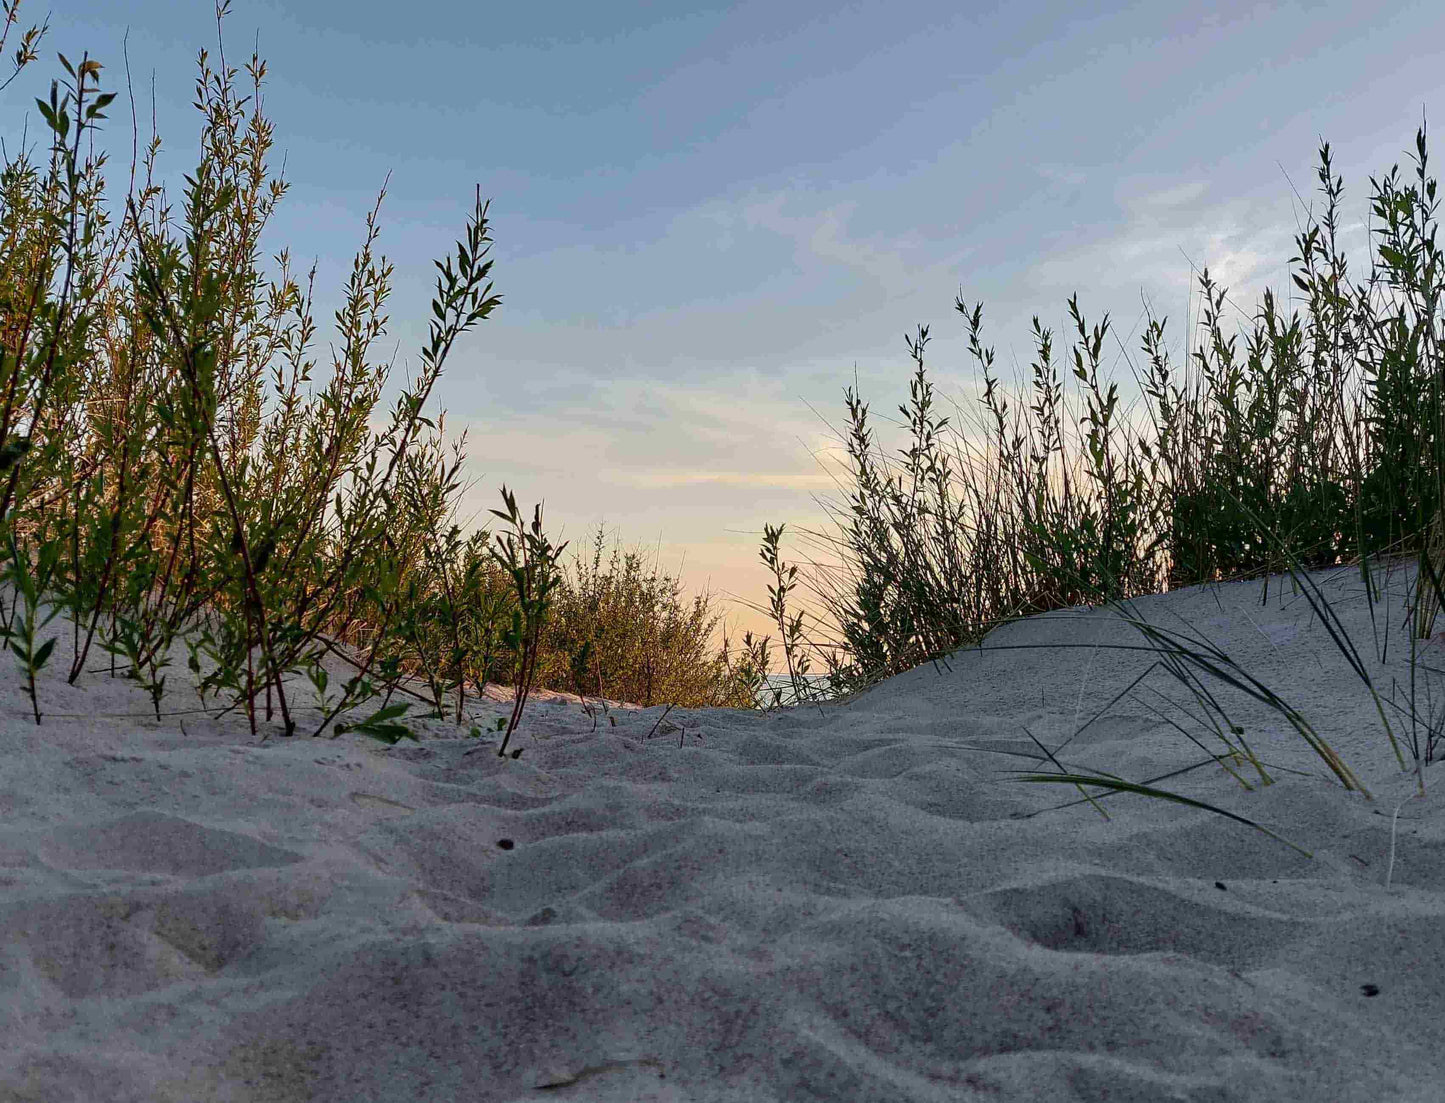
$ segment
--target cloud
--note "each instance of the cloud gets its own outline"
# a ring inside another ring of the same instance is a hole
[[[872,210],[853,198],[831,203],[813,191],[795,186],[731,201],[714,200],[680,216],[673,223],[680,230],[695,219],[723,228],[730,248],[737,242],[739,229],[757,235],[770,235],[787,243],[799,270],[799,285],[820,271],[846,270],[867,292],[884,302],[937,288],[941,276],[950,282],[959,264],[975,251],[967,247],[948,248],[948,239],[929,238],[912,229],[903,232],[866,235],[852,233],[850,228],[860,210]]]
[[[1069,187],[1079,187],[1086,183],[1089,178],[1088,172],[1083,167],[1050,164],[1046,163],[1037,163],[1032,166],[1035,172],[1046,180]]]

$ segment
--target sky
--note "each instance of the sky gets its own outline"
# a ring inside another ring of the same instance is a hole
[[[1323,140],[1344,183],[1342,249],[1359,284],[1369,275],[1369,185],[1395,165],[1410,180],[1416,130],[1445,104],[1445,6],[1438,3],[1083,4],[1058,2],[962,3],[526,3],[234,0],[220,38],[244,95],[252,52],[267,62],[262,108],[275,127],[271,164],[290,184],[261,244],[267,257],[287,248],[301,277],[316,262],[317,358],[325,369],[351,263],[387,174],[378,247],[395,267],[388,330],[372,357],[396,365],[382,408],[421,364],[439,258],[463,235],[478,185],[490,206],[492,280],[503,304],[458,343],[433,396],[450,438],[467,431],[461,520],[493,528],[505,483],[528,520],[539,501],[551,540],[587,554],[602,525],[605,565],[614,546],[682,582],[680,603],[706,591],[730,632],[778,637],[764,612],[771,574],[758,557],[765,524],[782,525],[785,562],[837,559],[800,529],[836,535],[849,490],[845,389],[856,386],[881,446],[895,457],[908,441],[900,413],[915,369],[904,338],[929,325],[925,362],[941,415],[976,434],[983,384],[955,298],[984,305],[982,343],[996,349],[995,374],[1018,409],[1036,356],[1031,317],[1050,328],[1070,410],[1084,411],[1071,371],[1071,294],[1091,327],[1111,319],[1099,378],[1118,383],[1121,409],[1138,400],[1146,303],[1165,324],[1170,363],[1180,372],[1199,312],[1198,272],[1229,289],[1225,335],[1240,329],[1270,287],[1284,307],[1304,311],[1287,276],[1297,234],[1325,208],[1316,173]],[[0,132],[12,157],[27,121],[32,145],[43,127],[33,102],[61,72],[55,52],[102,61],[102,88],[121,93],[98,145],[109,150],[112,210],[126,188],[132,136],[126,60],[144,149],[153,115],[163,143],[157,171],[177,209],[198,156],[202,117],[193,105],[199,49],[219,64],[213,0],[23,0],[20,28],[50,18],[41,58],[0,95]],[[800,586],[792,608],[821,614],[822,603]],[[1148,425],[1142,400],[1130,420]]]

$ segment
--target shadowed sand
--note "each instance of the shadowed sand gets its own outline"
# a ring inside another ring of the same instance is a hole
[[[1150,623],[1200,632],[1309,719],[1376,798],[1346,792],[1276,710],[1204,678],[1278,782],[1249,793],[1213,764],[1156,784],[1253,819],[1315,856],[1205,810],[1124,794],[1097,795],[1108,822],[1072,786],[1013,784],[1011,775],[1048,768],[1026,731],[1055,749],[1156,661],[1148,650],[987,650],[996,644],[1146,644],[1109,610],[1076,609],[1001,627],[983,645],[893,678],[846,703],[757,712],[614,707],[595,726],[575,697],[536,691],[504,760],[448,722],[416,724],[423,741],[389,747],[362,736],[252,740],[243,716],[153,715],[142,689],[92,672],[74,689],[51,668],[40,676],[41,727],[16,675],[0,687],[6,753],[0,760],[0,893],[6,934],[0,968],[0,1100],[91,1101],[623,1101],[1438,1100],[1445,1077],[1445,870],[1437,770],[1425,767],[1426,799],[1396,763],[1369,694],[1288,578],[1224,584],[1134,600]],[[1159,667],[1059,752],[1060,763],[1144,782],[1205,758],[1150,705],[1219,752],[1191,694]],[[1357,568],[1313,572],[1384,696],[1408,694],[1407,568],[1397,569],[1372,623]],[[1433,641],[1419,658],[1417,694],[1439,693],[1445,652]],[[180,645],[163,711],[194,706]],[[479,727],[511,710],[502,700],[469,704]]]

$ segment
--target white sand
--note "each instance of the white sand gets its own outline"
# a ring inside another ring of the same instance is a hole
[[[0,655],[0,889],[5,933],[0,966],[0,1101],[140,1103],[210,1101],[837,1101],[1186,1100],[1437,1101],[1445,1098],[1444,771],[1426,767],[1427,800],[1396,764],[1369,693],[1288,581],[1261,607],[1259,581],[1137,599],[1151,622],[1176,629],[1175,612],[1305,715],[1371,789],[1373,803],[1344,790],[1279,714],[1206,676],[1206,683],[1265,761],[1304,771],[1248,793],[1215,765],[1158,784],[1258,820],[1316,857],[1211,812],[1126,794],[1104,797],[1109,823],[1087,804],[1021,817],[1081,797],[1074,787],[1007,782],[1035,750],[1024,728],[1054,748],[1154,661],[1153,654],[1092,649],[965,652],[890,680],[846,705],[805,706],[769,716],[729,710],[674,710],[649,740],[662,709],[616,708],[595,730],[574,697],[541,694],[512,739],[522,758],[500,759],[448,723],[426,722],[423,742],[387,746],[363,736],[253,740],[243,719],[173,714],[198,706],[179,645],[160,724],[141,688],[95,672],[66,686],[67,634],[42,681],[38,729],[9,654]],[[1142,782],[1205,755],[1145,705],[1163,710],[1217,753],[1192,695],[1158,669],[1062,752],[1062,761]],[[1383,694],[1409,694],[1403,567],[1373,631],[1357,570],[1316,573]],[[987,643],[1145,643],[1107,610],[1075,610],[1001,628]],[[1421,670],[1420,709],[1429,683],[1440,715],[1441,677]],[[485,725],[510,704],[470,703]],[[298,677],[293,699],[310,704],[310,685]],[[1445,668],[1438,642],[1424,661]]]

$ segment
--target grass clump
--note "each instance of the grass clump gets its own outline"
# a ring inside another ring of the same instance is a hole
[[[117,95],[101,89],[101,64],[85,55],[36,103],[50,137],[48,163],[23,153],[0,170],[0,548],[8,549],[8,578],[27,602],[24,617],[0,614],[0,629],[32,686],[36,669],[63,652],[74,685],[98,648],[150,693],[158,717],[172,644],[183,640],[202,703],[219,696],[221,712],[244,709],[253,732],[274,719],[287,737],[302,729],[286,674],[306,674],[318,700],[316,734],[357,730],[387,741],[410,736],[399,692],[461,722],[466,694],[502,677],[518,686],[500,754],[518,725],[532,685],[682,704],[747,704],[742,681],[725,659],[703,660],[706,603],[679,617],[672,598],[633,573],[569,586],[536,506],[530,532],[509,489],[501,489],[512,534],[463,536],[454,516],[465,436],[445,455],[443,419],[423,412],[456,342],[495,310],[487,206],[480,198],[455,254],[440,262],[420,375],[403,387],[384,430],[370,428],[391,369],[373,361],[369,348],[384,333],[392,267],[376,251],[384,184],[347,284],[329,383],[313,386],[313,271],[302,287],[283,249],[274,278],[264,276],[259,240],[287,185],[266,167],[273,128],[262,112],[263,61],[250,58],[251,96],[241,97],[222,50],[216,69],[201,50],[195,102],[204,116],[200,161],[187,181],[179,226],[153,168],[162,143],[153,137],[115,222],[104,204],[106,159],[90,142]],[[34,640],[41,594],[70,618],[69,648]],[[335,688],[320,663],[327,653],[344,655],[357,673]],[[11,79],[35,58],[45,27],[25,32]],[[374,699],[378,708],[363,720],[340,721],[343,714]],[[18,0],[7,0],[5,35],[17,21]],[[216,5],[218,34],[229,4]]]
[[[1281,317],[1268,290],[1242,360],[1219,326],[1226,295],[1202,272],[1204,346],[1191,354],[1200,377],[1176,387],[1163,346],[1164,324],[1150,317],[1142,345],[1149,367],[1140,389],[1152,402],[1153,440],[1133,436],[1117,418],[1117,387],[1101,388],[1097,374],[1109,320],[1089,330],[1074,296],[1068,306],[1080,341],[1072,351],[1073,374],[1087,391],[1080,462],[1063,466],[1063,391],[1052,356],[1052,333],[1033,322],[1039,357],[1032,366],[1037,432],[1012,421],[980,339],[982,305],[954,304],[970,325],[970,353],[982,367],[994,449],[981,463],[956,446],[961,492],[938,436],[950,419],[934,417],[923,357],[927,327],[908,343],[917,367],[905,416],[913,437],[899,472],[879,472],[865,405],[847,391],[852,430],[846,441],[855,484],[841,538],[809,533],[841,551],[847,575],[815,563],[814,588],[841,631],[842,640],[803,643],[828,654],[828,692],[834,699],[981,641],[994,627],[1012,620],[1083,604],[1111,607],[1143,634],[1164,667],[1186,684],[1212,716],[1226,752],[1208,761],[1249,763],[1263,785],[1273,780],[1194,672],[1206,672],[1278,710],[1346,789],[1371,794],[1302,714],[1202,639],[1160,630],[1133,613],[1128,599],[1201,583],[1292,575],[1371,694],[1395,760],[1425,793],[1423,766],[1435,759],[1443,733],[1415,708],[1416,640],[1429,638],[1440,604],[1445,562],[1445,431],[1441,395],[1445,372],[1436,323],[1443,259],[1433,239],[1436,181],[1427,177],[1426,129],[1417,132],[1415,183],[1401,184],[1398,165],[1373,188],[1376,258],[1366,288],[1351,291],[1337,243],[1337,206],[1343,182],[1331,174],[1329,143],[1321,144],[1319,177],[1328,205],[1323,228],[1313,223],[1296,238],[1294,285],[1309,296],[1307,319]],[[1418,567],[1409,623],[1412,671],[1409,702],[1386,701],[1307,571],[1333,566],[1358,567],[1372,606],[1379,597],[1370,564],[1414,559]],[[1020,780],[1099,787],[1196,804],[1165,790],[1067,769],[1041,744],[1041,758],[1059,772],[1030,774]],[[1409,732],[1409,763],[1388,713],[1400,713]],[[1375,296],[1381,284],[1402,294],[1383,305]],[[1364,385],[1352,395],[1346,386],[1357,372]]]

